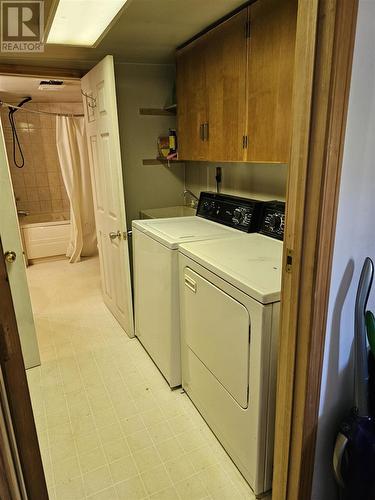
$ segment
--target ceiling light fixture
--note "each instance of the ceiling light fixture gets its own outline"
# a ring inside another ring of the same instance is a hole
[[[59,1],[47,39],[47,44],[59,44],[77,46],[93,47],[99,42],[109,28],[111,23],[128,0],[60,0]]]

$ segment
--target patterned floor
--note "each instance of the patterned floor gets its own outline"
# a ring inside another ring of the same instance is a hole
[[[155,366],[137,340],[128,338],[105,307],[101,299],[97,258],[70,265],[66,260],[36,264],[27,269],[42,361],[42,365],[27,372],[45,471],[51,499],[71,500],[89,498],[93,500],[139,499],[194,500],[203,499],[232,500],[253,498],[248,486],[190,401],[181,390],[171,391]]]

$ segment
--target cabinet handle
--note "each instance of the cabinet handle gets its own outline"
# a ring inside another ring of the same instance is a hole
[[[203,141],[204,141],[204,124],[200,124],[199,131],[200,140]]]
[[[207,122],[206,121],[203,125],[203,130],[204,140],[207,140],[208,142],[209,136],[209,123]]]

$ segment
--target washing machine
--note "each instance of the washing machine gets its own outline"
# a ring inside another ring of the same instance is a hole
[[[274,431],[278,325],[279,321],[284,214],[284,203],[266,203],[260,232],[226,239],[187,243],[179,247],[182,374],[182,386],[249,484],[256,498],[264,497],[271,490]]]
[[[232,238],[258,229],[263,204],[259,201],[209,192],[201,192],[196,216],[133,221],[134,297],[135,319],[135,334],[172,388],[181,385],[181,366],[178,265],[178,249],[181,243],[190,241],[211,240],[222,238]]]

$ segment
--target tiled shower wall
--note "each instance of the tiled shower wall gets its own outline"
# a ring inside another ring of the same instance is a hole
[[[59,113],[83,113],[82,103],[26,103],[21,110],[17,111],[14,116],[17,127],[18,135],[25,158],[25,166],[20,169],[16,167],[13,161],[12,142],[12,137],[10,125],[6,108],[2,109],[1,116],[14,191],[18,209],[28,211],[31,215],[69,212],[69,202],[63,182],[57,153],[55,116],[41,115],[29,112],[26,110],[35,110]]]

